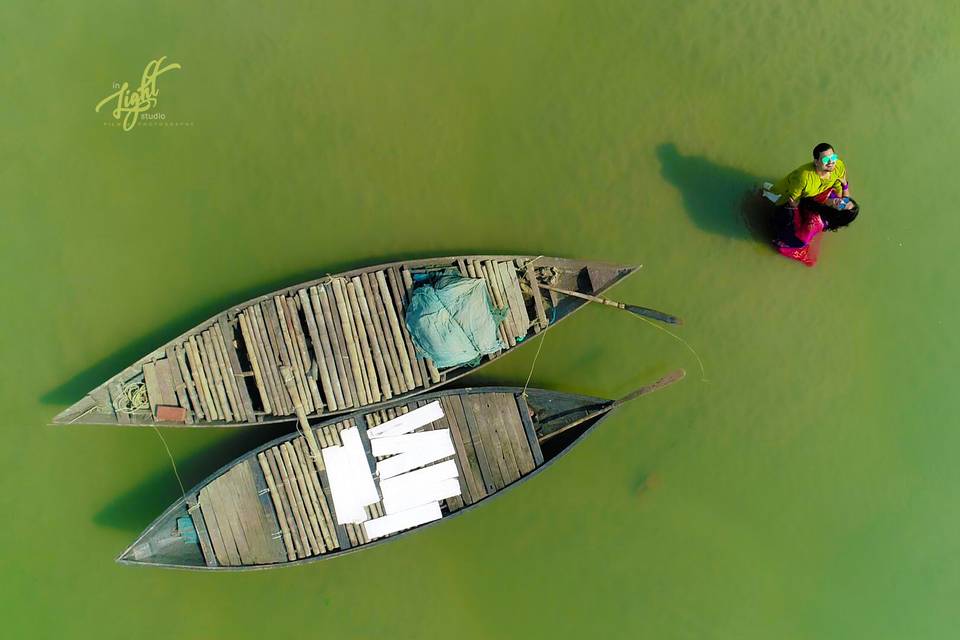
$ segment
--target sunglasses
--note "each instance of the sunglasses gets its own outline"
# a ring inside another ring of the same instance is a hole
[[[835,153],[828,156],[825,156],[821,158],[821,160],[822,164],[826,165],[837,160],[838,158],[837,154]]]

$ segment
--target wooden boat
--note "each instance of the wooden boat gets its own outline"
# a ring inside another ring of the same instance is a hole
[[[631,266],[533,256],[462,256],[404,261],[363,268],[292,286],[254,299],[220,313],[133,363],[54,418],[54,424],[184,425],[210,427],[247,426],[294,419],[293,402],[279,371],[288,366],[308,417],[326,417],[417,395],[456,379],[488,363],[565,318],[586,304],[585,300],[541,287],[545,285],[587,294],[600,294],[637,269]],[[417,356],[404,320],[404,311],[415,278],[419,273],[455,267],[465,277],[484,278],[495,306],[509,310],[498,329],[505,350],[483,358],[477,366],[458,366],[439,371],[430,360]]]
[[[464,512],[535,475],[566,452],[624,402],[663,387],[684,377],[681,369],[617,401],[550,391],[499,387],[432,392],[412,401],[400,399],[376,410],[364,410],[278,438],[229,463],[189,491],[159,517],[116,559],[119,563],[210,570],[259,569],[307,563],[366,548]],[[388,467],[401,456],[374,457],[380,443],[391,439],[378,432],[432,408],[443,415],[404,436],[450,438],[449,456],[425,458],[426,466],[388,477]],[[355,468],[377,480],[377,492],[361,516],[362,524],[343,521],[339,499],[345,490],[335,483],[329,449],[346,449],[349,431],[355,430],[362,444]],[[399,502],[395,486],[388,492],[388,482],[429,492],[434,489],[406,482],[416,475],[440,470],[444,464],[454,476],[452,491],[427,495],[430,505],[415,506],[416,499]],[[395,523],[385,529],[379,525],[425,507],[436,511],[421,524]]]

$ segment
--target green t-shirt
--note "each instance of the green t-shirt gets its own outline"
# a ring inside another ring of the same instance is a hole
[[[810,162],[799,167],[775,184],[771,191],[781,195],[776,204],[780,205],[785,204],[789,198],[797,202],[802,198],[811,198],[829,189],[834,188],[838,194],[842,193],[842,186],[847,183],[844,161],[837,159],[834,168],[828,176],[824,178],[817,173],[814,162]]]

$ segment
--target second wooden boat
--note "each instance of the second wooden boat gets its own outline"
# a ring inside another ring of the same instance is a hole
[[[484,255],[411,260],[363,268],[292,286],[254,299],[224,311],[150,353],[111,378],[54,418],[54,424],[93,424],[216,427],[248,426],[294,419],[294,404],[280,372],[288,366],[308,417],[322,418],[409,397],[432,390],[487,364],[564,319],[588,303],[583,299],[544,288],[540,285],[591,295],[600,294],[636,270],[633,266],[545,257]],[[491,300],[498,308],[508,310],[498,329],[505,350],[483,358],[476,366],[463,365],[439,371],[430,360],[417,356],[404,320],[406,304],[418,273],[454,268],[463,276],[485,280]]]
[[[117,559],[119,563],[207,570],[259,569],[305,563],[362,549],[462,513],[539,472],[569,449],[623,403],[682,379],[681,369],[617,401],[550,391],[501,387],[433,392],[416,400],[391,403],[382,409],[361,411],[283,436],[247,453],[214,473],[170,507]]]

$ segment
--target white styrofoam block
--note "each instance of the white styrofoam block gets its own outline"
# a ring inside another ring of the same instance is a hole
[[[452,442],[449,428],[431,431],[412,433],[396,436],[386,436],[371,440],[372,454],[376,457],[387,456],[415,451],[446,442]]]
[[[333,501],[335,514],[338,523],[342,524],[363,522],[366,518],[360,496],[355,490],[354,471],[345,455],[343,447],[329,447],[322,450],[322,454]]]
[[[407,433],[439,419],[444,416],[440,401],[434,401],[429,404],[392,419],[382,424],[368,429],[367,434],[371,440],[386,436],[400,435]]]
[[[367,536],[370,540],[382,537],[429,522],[440,519],[442,515],[439,503],[434,502],[429,504],[416,507],[402,512],[391,514],[365,522],[364,527]]]
[[[324,462],[333,500],[337,522],[341,524],[363,522],[368,518],[363,507],[379,501],[380,496],[370,470],[368,459],[357,428],[342,430],[341,436],[344,446],[324,447],[321,452]]]
[[[392,478],[381,480],[380,489],[385,500],[389,497],[393,498],[406,492],[414,490],[419,486],[433,484],[449,479],[458,477],[458,470],[455,461],[450,460],[396,476]]]
[[[370,464],[361,439],[358,429],[354,427],[342,430],[340,435],[343,443],[344,454],[350,462],[353,474],[354,490],[358,496],[361,506],[365,506],[379,501],[380,497],[370,470]]]
[[[381,480],[390,478],[456,454],[452,440],[442,443],[437,443],[416,451],[393,456],[377,462],[377,472]]]
[[[418,485],[415,490],[402,493],[394,497],[384,497],[383,504],[387,514],[399,513],[420,505],[456,496],[461,494],[460,482],[456,477],[434,483],[423,485]]]

